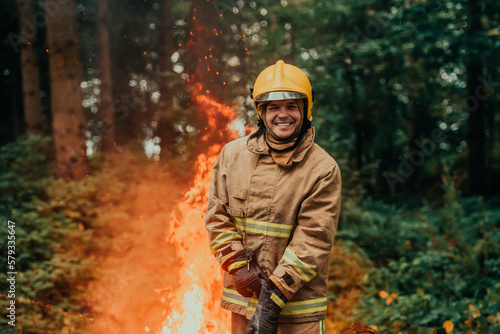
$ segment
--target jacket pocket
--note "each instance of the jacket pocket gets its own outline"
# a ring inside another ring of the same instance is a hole
[[[247,203],[246,201],[248,192],[246,188],[234,187],[228,189],[229,201],[229,207],[234,210],[240,213],[234,215],[234,216],[243,217],[245,217],[244,212],[246,209]]]
[[[247,198],[248,190],[245,188],[233,187],[235,188],[231,189],[231,196],[236,199],[242,200],[246,200]]]

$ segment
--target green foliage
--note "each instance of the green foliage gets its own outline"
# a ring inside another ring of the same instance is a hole
[[[499,304],[500,300],[498,274],[500,270],[500,236],[497,231],[500,217],[500,198],[485,200],[481,198],[470,198],[461,200],[449,200],[442,209],[433,209],[427,206],[415,211],[399,211],[382,203],[366,203],[362,209],[350,207],[346,208],[343,218],[346,229],[338,234],[339,239],[352,241],[361,246],[376,265],[365,282],[365,292],[355,308],[355,318],[378,327],[380,333],[444,333],[443,325],[445,321],[452,321],[455,326],[453,333],[500,333]]]
[[[49,164],[51,160],[50,139],[32,136],[26,139],[21,139],[19,142],[11,143],[0,148],[0,187],[1,191],[0,196],[1,210],[3,211],[13,207],[20,206],[36,197],[45,198],[45,189],[51,181]]]
[[[356,196],[365,195],[389,197],[397,201],[401,194],[427,196],[439,196],[443,160],[455,174],[458,190],[464,191],[463,172],[467,167],[466,160],[468,108],[465,99],[473,100],[480,95],[467,97],[467,56],[472,55],[484,63],[483,82],[488,82],[487,92],[482,95],[488,106],[488,121],[491,125],[486,132],[486,154],[490,162],[487,186],[489,193],[495,193],[499,163],[494,160],[496,138],[494,126],[498,127],[498,118],[494,111],[498,108],[498,91],[494,78],[498,76],[498,57],[493,57],[493,51],[498,53],[499,37],[498,3],[488,2],[481,6],[481,28],[468,37],[469,15],[467,1],[369,1],[286,1],[286,8],[267,7],[277,16],[268,26],[290,27],[280,31],[286,37],[273,54],[283,55],[308,72],[316,92],[313,123],[317,128],[317,142],[341,162],[348,191],[355,189]],[[401,161],[412,159],[412,152],[423,157],[406,176],[401,170]],[[434,141],[431,150],[422,149],[417,143]],[[387,175],[400,177],[392,186],[387,179]],[[443,131],[438,141],[433,136],[433,131]],[[263,50],[276,49],[276,45],[264,45]],[[274,30],[267,35],[277,34]]]
[[[1,317],[0,326],[10,329],[5,333],[18,333],[17,329],[22,328],[22,333],[67,333],[82,332],[86,323],[92,319],[91,306],[87,304],[84,293],[88,284],[95,276],[96,258],[112,246],[109,237],[111,232],[102,229],[99,222],[106,217],[102,207],[116,203],[126,194],[127,186],[132,184],[134,175],[131,170],[133,163],[130,158],[122,165],[121,174],[111,167],[109,162],[98,156],[91,162],[93,174],[80,181],[67,183],[53,179],[51,167],[51,138],[42,138],[30,137],[5,146],[0,149],[0,201],[1,205],[0,218],[0,251],[2,258],[7,259],[7,220],[15,222],[16,261],[15,268],[18,273],[16,277],[16,327],[12,328],[6,324],[9,318]],[[0,286],[2,293],[8,291],[7,282],[7,262],[3,260],[0,264]],[[3,310],[11,300],[4,295],[0,301]],[[123,162],[123,154],[119,159]]]
[[[22,328],[24,333],[40,333],[73,332],[79,328],[84,310],[81,302],[85,284],[92,276],[92,258],[88,257],[91,234],[85,229],[83,217],[92,212],[93,206],[87,199],[94,190],[84,187],[80,187],[78,183],[67,183],[55,182],[51,174],[51,138],[28,137],[0,148],[0,201],[1,205],[0,216],[1,223],[0,232],[0,251],[2,258],[7,259],[7,220],[15,222],[15,269],[18,273],[16,277],[16,328],[7,326],[8,319],[4,316],[0,321],[1,328],[10,328],[7,332],[17,332],[17,328]],[[0,263],[0,277],[2,292],[8,291],[6,284],[8,276],[7,260]],[[10,301],[3,296],[1,302],[3,310]]]

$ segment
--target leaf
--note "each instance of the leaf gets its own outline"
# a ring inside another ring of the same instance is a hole
[[[387,297],[386,304],[389,305],[398,297],[396,293],[392,293],[388,298]]]
[[[454,328],[454,323],[449,320],[448,320],[444,322],[443,327],[445,329],[446,333],[452,333]]]
[[[475,305],[471,304],[468,305],[469,309],[470,313],[471,313],[473,318],[476,318],[481,316],[481,314],[479,310],[477,309]]]
[[[385,290],[381,290],[378,295],[379,295],[380,298],[384,299],[388,297],[389,296],[387,292]]]
[[[496,323],[500,322],[500,312],[498,313],[497,313],[493,315],[488,316],[487,319],[488,321],[492,323]]]

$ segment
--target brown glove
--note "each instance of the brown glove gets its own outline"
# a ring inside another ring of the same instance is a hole
[[[231,261],[232,263],[239,264],[245,263],[245,265],[229,270],[229,273],[232,274],[235,284],[235,288],[242,296],[247,297],[258,296],[261,288],[261,281],[260,281],[264,274],[261,269],[256,263],[253,257],[253,250],[244,250],[237,253]]]

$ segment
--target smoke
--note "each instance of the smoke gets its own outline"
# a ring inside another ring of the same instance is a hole
[[[96,279],[89,284],[86,294],[89,306],[94,312],[94,323],[87,325],[87,333],[103,334],[108,333],[142,333],[146,327],[158,327],[162,321],[162,313],[165,307],[156,288],[177,285],[179,261],[174,246],[165,242],[166,225],[176,201],[181,195],[186,186],[183,184],[157,163],[146,162],[128,166],[126,194],[121,197],[119,202],[105,201],[99,221],[98,233],[107,234],[109,239],[106,251],[100,257]],[[113,184],[102,186],[103,198]]]

